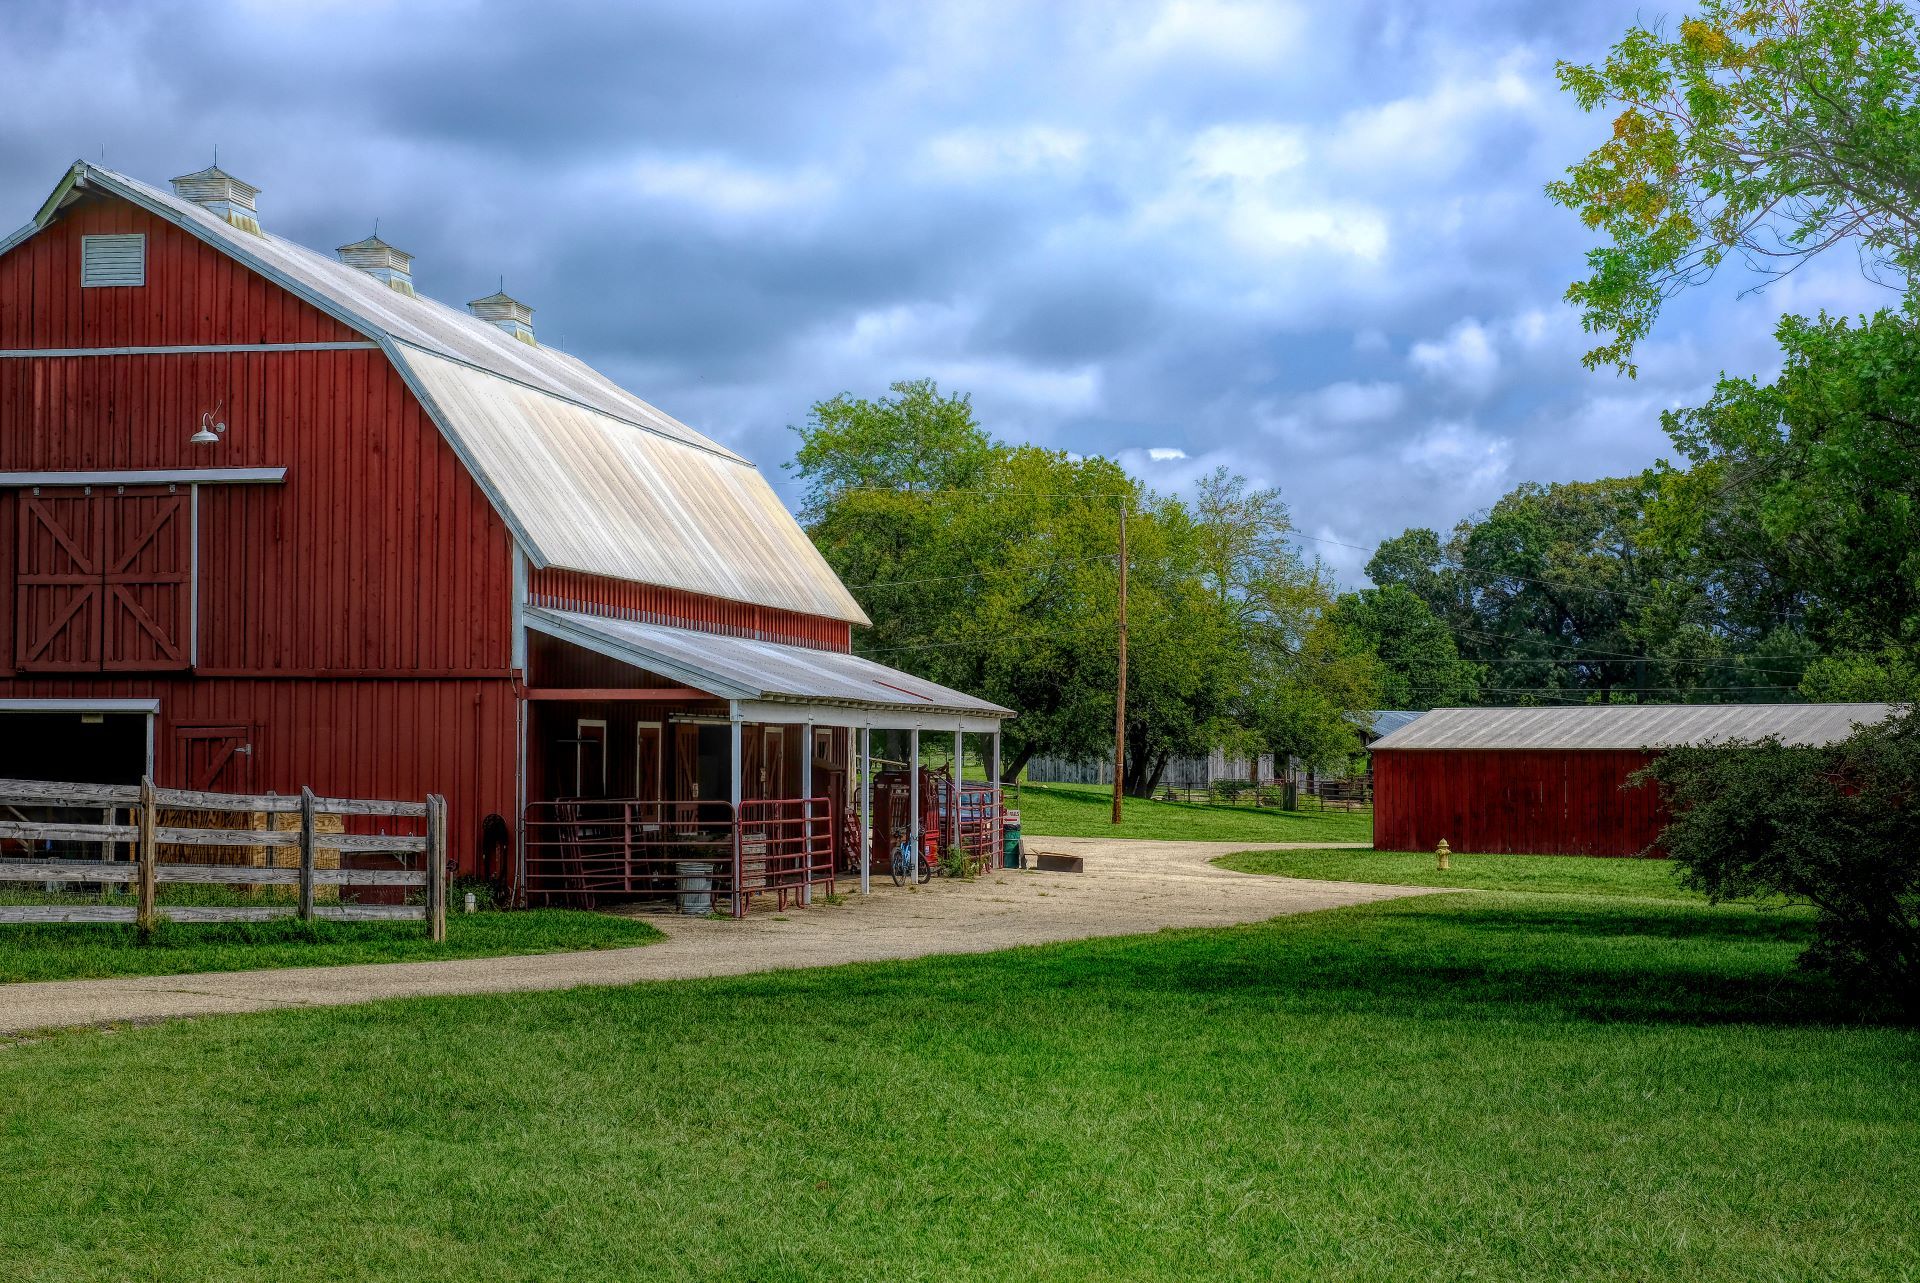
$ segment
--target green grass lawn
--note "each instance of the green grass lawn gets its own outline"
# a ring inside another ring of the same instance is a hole
[[[1396,885],[1657,898],[1704,902],[1704,897],[1679,886],[1670,861],[1663,860],[1496,854],[1451,854],[1449,871],[1438,871],[1433,854],[1334,849],[1235,853],[1213,861],[1223,867],[1244,872],[1317,879]]]
[[[829,1279],[1688,1280],[1911,1279],[1920,1242],[1920,1033],[1848,1020],[1829,986],[1792,965],[1808,931],[1804,915],[1621,897],[1468,892],[1288,918],[1244,929],[1178,932],[972,956],[707,981],[283,1012],[51,1037],[0,1049],[0,1260],[9,1279]]]
[[[0,925],[0,983],[125,975],[160,975],[227,970],[480,957],[645,945],[665,937],[649,924],[593,913],[559,910],[449,914],[446,943],[433,944],[420,923],[354,923],[279,919],[263,923],[159,924],[150,943],[142,945],[130,924]]]
[[[1018,799],[1024,834],[1042,836],[1099,837],[1266,842],[1370,842],[1372,817],[1366,814],[1308,811],[1290,812],[1274,808],[1166,802],[1148,799],[1126,798],[1121,827],[1111,825],[1111,789],[1098,786],[1059,784],[1023,784]]]

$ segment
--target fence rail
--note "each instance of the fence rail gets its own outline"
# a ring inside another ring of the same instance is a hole
[[[177,922],[263,921],[283,917],[342,921],[423,920],[433,941],[445,940],[447,887],[445,798],[432,794],[423,802],[326,798],[304,788],[299,796],[226,794],[156,787],[149,778],[137,786],[0,780],[0,805],[101,810],[101,823],[21,819],[0,821],[0,841],[100,843],[105,859],[0,858],[0,882],[82,883],[134,886],[135,905],[0,905],[0,923],[134,922],[147,932],[161,919]],[[230,884],[295,887],[297,903],[281,905],[193,906],[158,904],[157,887],[162,884]],[[161,862],[160,847],[293,849],[298,861],[292,867]],[[159,824],[162,809],[236,814],[296,815],[297,828],[260,830]],[[316,904],[314,891],[318,887],[424,888],[423,904]],[[356,834],[318,831],[321,815],[398,818],[419,821],[425,832],[416,835]],[[425,867],[418,869],[365,869],[318,866],[321,853],[420,855]],[[114,859],[118,843],[131,844],[131,859]],[[115,822],[121,809],[131,812],[131,824]]]

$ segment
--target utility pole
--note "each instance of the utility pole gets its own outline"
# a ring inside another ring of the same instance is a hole
[[[1127,620],[1128,566],[1126,524],[1128,497],[1123,494],[1119,515],[1118,558],[1117,671],[1114,769],[1111,823],[1121,825],[1125,753],[1128,624]]]

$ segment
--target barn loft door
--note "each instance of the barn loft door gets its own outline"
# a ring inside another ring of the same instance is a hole
[[[16,664],[23,671],[55,672],[180,670],[190,667],[191,527],[187,494],[160,489],[124,488],[109,492],[89,489],[48,489],[22,495],[16,570],[20,625],[16,633]]]

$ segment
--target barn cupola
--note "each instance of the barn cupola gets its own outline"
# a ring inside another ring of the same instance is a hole
[[[498,327],[522,342],[537,346],[532,321],[533,309],[505,293],[503,289],[493,294],[467,303],[470,314]]]
[[[197,172],[172,178],[170,183],[175,195],[201,207],[237,228],[257,235],[261,232],[255,205],[259,189],[232,176],[219,168],[217,164]]]
[[[337,252],[339,262],[365,271],[396,291],[412,296],[414,292],[411,274],[412,255],[400,250],[381,239],[375,230],[374,234],[360,241],[338,247]]]

